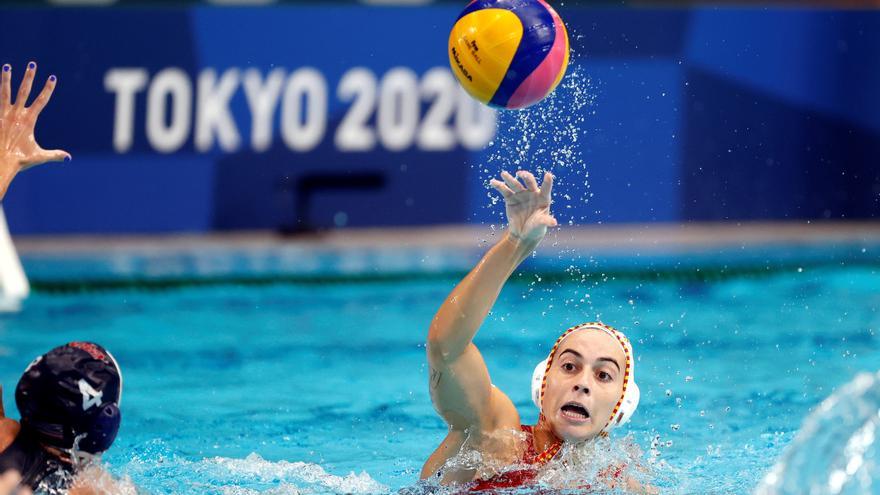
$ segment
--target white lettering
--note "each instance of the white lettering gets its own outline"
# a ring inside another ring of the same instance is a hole
[[[288,147],[295,151],[309,151],[319,144],[325,132],[327,121],[327,90],[326,83],[320,72],[311,68],[302,68],[291,74],[285,88],[282,105],[281,134]]]
[[[191,137],[196,152],[209,153],[217,146],[222,152],[233,152],[242,148],[242,120],[233,113],[236,92],[242,87],[250,116],[250,148],[256,152],[264,152],[271,148],[279,119],[281,136],[288,149],[297,152],[308,152],[320,145],[327,136],[329,107],[327,82],[321,72],[311,67],[301,68],[289,74],[281,67],[265,73],[256,68],[229,68],[221,72],[213,68],[204,68],[195,82],[182,68],[168,67],[151,76],[146,69],[134,67],[109,69],[104,76],[104,88],[115,96],[112,148],[119,153],[129,152],[134,142],[138,94],[146,90],[145,135],[151,148],[161,153],[172,153],[180,150]],[[337,152],[361,152],[375,149],[378,142],[389,151],[401,151],[415,146],[422,151],[447,151],[461,147],[472,150],[482,149],[496,134],[497,116],[494,110],[470,98],[454,80],[448,68],[435,67],[421,76],[405,66],[390,69],[379,81],[371,69],[356,66],[343,74],[336,88],[336,104],[342,104],[340,119],[332,138]],[[280,118],[276,118],[276,109],[280,105]]]
[[[459,87],[458,103],[455,118],[455,127],[459,142],[464,148],[471,150],[479,150],[486,146],[495,136],[497,115],[496,110],[475,100]]]
[[[103,400],[103,392],[96,391],[90,384],[83,379],[80,379],[78,383],[78,387],[83,399],[82,409],[85,411],[94,406],[100,406]]]
[[[252,126],[251,131],[251,144],[254,150],[259,152],[269,150],[272,140],[273,118],[284,81],[284,69],[274,69],[269,73],[264,81],[259,70],[251,68],[244,72],[243,85],[250,110]]]
[[[146,135],[149,141],[156,150],[163,153],[170,153],[178,150],[185,142],[190,132],[192,117],[192,90],[190,81],[186,73],[180,68],[166,68],[155,75],[148,90]],[[166,125],[166,100],[169,96],[172,105],[170,123]]]
[[[135,95],[146,86],[148,79],[148,72],[142,68],[120,68],[109,70],[105,75],[104,82],[105,90],[116,93],[113,133],[113,145],[115,152],[124,153],[131,148],[133,141],[135,110]]]
[[[337,128],[335,135],[335,146],[342,151],[366,151],[374,148],[376,141],[375,133],[367,123],[373,114],[376,106],[378,84],[375,76],[371,70],[361,67],[357,67],[348,71],[343,75],[337,88],[337,97],[342,101],[353,101],[351,105]]]
[[[448,124],[456,109],[457,91],[460,89],[448,69],[436,67],[427,72],[423,77],[420,88],[424,101],[431,101],[418,132],[416,142],[420,150],[442,151],[454,149],[456,142],[456,136]]]
[[[420,106],[418,85],[415,73],[407,68],[399,67],[390,70],[383,78],[381,82],[379,102],[376,121],[380,139],[384,147],[393,151],[399,151],[410,147],[415,136],[420,115]]]
[[[233,68],[224,72],[218,83],[215,69],[205,69],[198,78],[196,114],[195,146],[198,151],[210,151],[214,143],[214,135],[216,134],[221,149],[228,152],[234,151],[239,147],[241,139],[229,109],[229,103],[239,84],[240,74],[238,69]]]

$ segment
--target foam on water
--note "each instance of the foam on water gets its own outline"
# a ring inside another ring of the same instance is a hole
[[[573,489],[589,486],[594,489],[603,490],[621,489],[629,481],[633,481],[642,486],[656,486],[659,482],[668,487],[674,480],[660,469],[666,465],[651,458],[647,460],[631,434],[624,437],[612,439],[604,437],[582,443],[565,445],[558,455],[544,468],[537,481],[544,486],[559,490]]]
[[[93,495],[136,495],[140,492],[137,487],[130,477],[126,476],[117,479],[106,470],[97,465],[89,465],[78,472],[77,477],[73,485],[73,489],[87,487],[86,493]]]
[[[217,457],[203,460],[197,468],[225,472],[234,477],[236,483],[281,483],[305,488],[298,493],[306,492],[308,488],[336,493],[355,494],[372,494],[389,492],[389,488],[373,479],[365,471],[358,474],[352,472],[345,476],[339,476],[328,473],[319,465],[304,462],[270,461],[264,459],[255,452],[243,459],[236,459]]]
[[[155,441],[141,454],[114,471],[140,479],[162,480],[162,487],[150,486],[150,492],[215,494],[222,495],[280,494],[330,493],[337,494],[377,494],[390,493],[389,487],[375,480],[366,472],[338,475],[330,473],[323,467],[315,463],[292,461],[270,461],[253,452],[244,458],[214,457],[193,461],[172,453],[162,441]]]
[[[539,468],[534,483],[515,489],[499,490],[512,493],[533,492],[537,489],[542,493],[563,493],[569,490],[580,491],[589,488],[591,493],[616,493],[629,485],[636,484],[643,487],[662,487],[667,489],[675,485],[675,480],[665,463],[654,457],[646,458],[631,434],[620,438],[601,437],[575,444],[565,444],[558,454],[544,466]],[[483,455],[465,446],[460,452],[445,463],[441,471],[446,473],[463,472],[478,479],[489,479],[511,472],[534,469],[534,466],[508,462]],[[460,485],[441,486],[435,480],[429,480],[404,490],[405,493],[461,493]],[[523,442],[529,439],[521,432],[503,432],[493,442]],[[518,448],[512,445],[504,451],[514,451]]]

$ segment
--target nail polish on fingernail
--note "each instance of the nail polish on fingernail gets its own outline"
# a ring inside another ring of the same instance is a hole
[[[64,161],[67,162],[71,161],[71,157],[69,156],[65,156]]]
[[[9,72],[11,70],[11,66],[8,64],[4,64],[3,67],[3,71],[5,72]]]
[[[31,62],[28,64],[28,68],[30,69],[34,69],[36,66],[37,65],[33,62]]]
[[[55,75],[52,75],[49,77],[49,81],[55,82],[56,81],[56,77]]]

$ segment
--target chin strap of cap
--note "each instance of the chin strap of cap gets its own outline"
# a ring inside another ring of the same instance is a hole
[[[538,363],[533,372],[531,385],[532,399],[536,406],[543,412],[542,404],[544,392],[546,388],[546,378],[552,365],[557,350],[562,341],[576,331],[585,330],[595,330],[603,332],[615,338],[622,347],[626,358],[624,373],[622,394],[605,426],[602,431],[606,433],[615,428],[628,422],[637,408],[640,398],[640,392],[634,378],[634,363],[632,346],[626,336],[621,332],[607,325],[595,322],[581,324],[568,329],[559,337],[550,352],[548,358]]]

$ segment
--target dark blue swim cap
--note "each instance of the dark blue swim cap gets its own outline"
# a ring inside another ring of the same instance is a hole
[[[101,346],[86,342],[74,342],[56,348],[37,358],[25,371],[16,388],[16,403],[20,413],[22,427],[32,431],[43,444],[69,451],[76,445],[78,451],[96,454],[106,451],[114,441],[120,425],[121,415],[119,408],[122,390],[122,377],[116,360]]]

